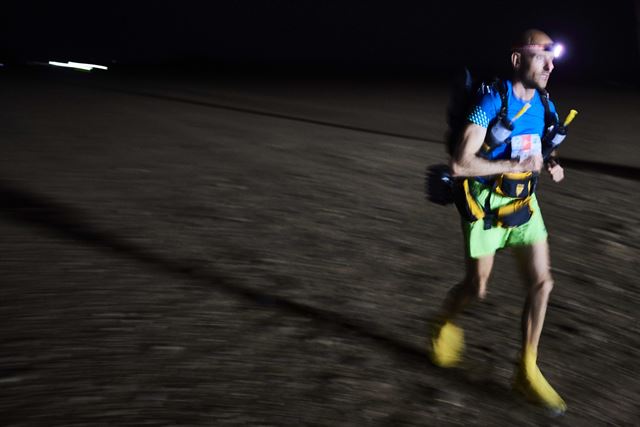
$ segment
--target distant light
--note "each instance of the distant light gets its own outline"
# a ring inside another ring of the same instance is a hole
[[[83,63],[73,62],[69,61],[68,64],[71,65],[85,67],[83,66],[88,66],[94,68],[105,70],[109,69],[105,66],[94,64]]]
[[[84,66],[72,65],[68,63],[65,63],[53,61],[49,61],[49,64],[54,66],[70,68],[86,70],[88,71],[92,69],[93,67],[88,66]]]
[[[69,61],[65,63],[53,61],[49,61],[49,64],[55,66],[84,70],[89,71],[95,68],[105,70],[109,69],[105,66],[93,64],[75,62]]]

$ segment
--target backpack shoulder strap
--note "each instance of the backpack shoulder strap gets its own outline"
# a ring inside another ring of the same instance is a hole
[[[480,85],[477,91],[478,96],[485,95],[493,91],[497,92],[500,97],[501,101],[501,106],[497,117],[500,120],[506,119],[508,112],[508,87],[506,81],[503,80],[497,77],[496,77],[489,81],[483,81]]]
[[[546,90],[539,88],[537,90],[544,108],[544,113],[545,131],[550,127],[556,124],[557,118],[555,114],[551,112],[549,105],[549,94]]]
[[[494,86],[498,91],[501,101],[501,107],[498,115],[501,121],[502,120],[507,118],[508,110],[508,87],[506,81],[498,79],[496,79],[494,85]]]

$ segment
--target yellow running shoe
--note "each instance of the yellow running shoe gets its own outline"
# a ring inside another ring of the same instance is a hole
[[[563,415],[567,408],[566,403],[547,381],[542,374],[536,363],[537,355],[533,350],[526,349],[524,353],[522,360],[518,368],[514,383],[514,389],[524,395],[528,400],[543,406],[550,410],[555,415]]]
[[[464,347],[464,331],[450,322],[446,321],[435,328],[432,338],[431,360],[436,365],[443,368],[453,367],[459,363],[461,359],[461,355]]]

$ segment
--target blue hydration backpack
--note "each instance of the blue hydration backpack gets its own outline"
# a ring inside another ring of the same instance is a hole
[[[495,77],[488,79],[476,77],[475,79],[467,67],[454,78],[450,91],[450,97],[447,109],[447,121],[448,127],[445,137],[446,150],[449,156],[454,156],[462,139],[464,130],[468,123],[469,114],[478,103],[483,96],[494,91],[500,95],[501,107],[497,116],[490,125],[498,121],[506,119],[508,108],[508,88],[505,80]],[[425,185],[428,200],[437,204],[446,205],[454,202],[453,189],[455,182],[451,175],[448,165],[439,164],[428,167]],[[540,88],[539,92],[545,111],[545,130],[557,123],[556,115],[550,112],[548,101],[548,93]]]
[[[450,91],[450,97],[446,115],[448,127],[445,137],[446,150],[450,157],[454,156],[468,121],[469,114],[482,97],[484,95],[494,90],[498,91],[501,97],[502,105],[498,116],[499,120],[507,114],[508,98],[505,83],[497,78],[488,80],[477,78],[475,80],[467,67],[453,79]],[[425,184],[425,190],[429,201],[442,205],[447,205],[454,202],[453,193],[454,180],[451,175],[449,166],[444,164],[428,166]]]

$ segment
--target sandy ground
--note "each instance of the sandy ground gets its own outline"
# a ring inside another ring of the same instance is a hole
[[[640,113],[640,95],[619,89],[550,88],[562,116],[571,107],[581,111],[563,150],[567,179],[558,186],[545,176],[538,191],[550,238],[555,286],[540,349],[540,367],[570,406],[566,416],[554,419],[511,392],[510,383],[519,344],[519,316],[525,293],[508,252],[499,254],[486,301],[472,306],[462,318],[468,345],[464,365],[451,371],[432,367],[425,352],[428,323],[451,285],[461,278],[463,257],[457,212],[424,200],[425,167],[446,160],[443,144],[445,86],[409,81],[268,80],[222,77],[152,77],[5,70],[0,77],[2,144],[0,163],[0,424],[4,426],[204,426],[233,425],[267,426],[581,425],[640,425],[640,330],[637,319],[640,234],[637,183],[640,160],[636,129]]]

